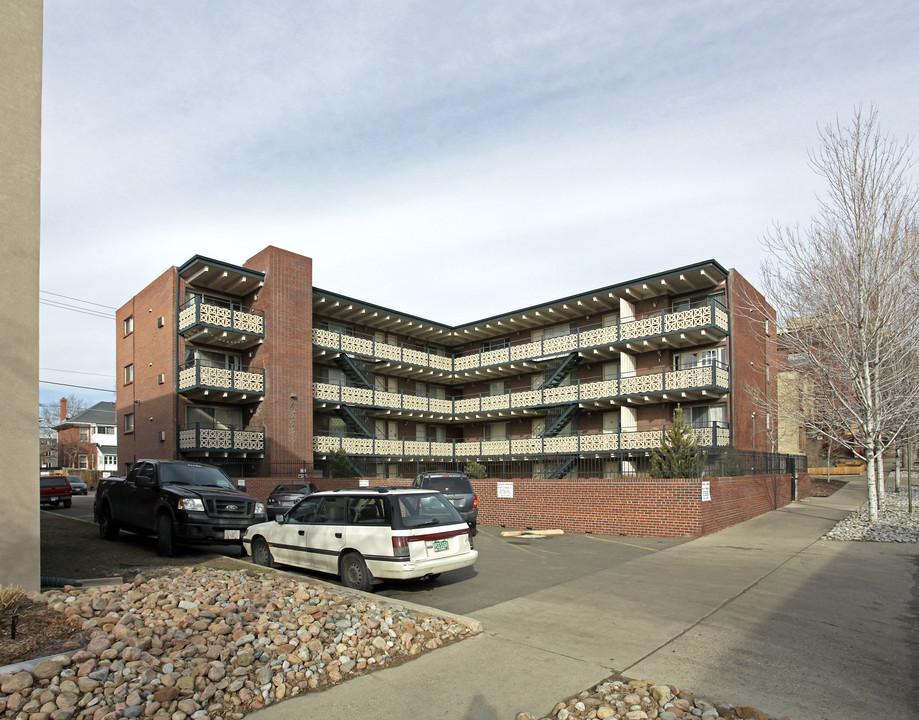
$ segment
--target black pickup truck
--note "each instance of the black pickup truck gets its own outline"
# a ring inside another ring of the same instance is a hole
[[[172,557],[177,543],[214,544],[241,544],[241,538],[248,526],[266,520],[264,504],[237,489],[218,467],[188,462],[144,459],[137,462],[125,478],[111,477],[103,479],[97,488],[94,506],[94,520],[99,526],[100,538],[116,540],[121,529],[143,534],[157,534],[159,554]]]

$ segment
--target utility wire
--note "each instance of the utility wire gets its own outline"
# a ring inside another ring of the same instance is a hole
[[[114,313],[104,313],[88,308],[80,308],[76,306],[60,303],[56,301],[39,299],[39,303],[48,306],[72,311],[96,317],[107,319],[114,319]]]
[[[39,370],[55,372],[63,372],[73,374],[93,375],[100,377],[112,378],[114,376],[106,372],[106,374],[81,371],[77,371],[61,369],[47,368],[41,368],[40,366]]]
[[[84,389],[113,393],[117,392],[113,389],[92,387],[65,383],[42,380],[40,378],[39,383],[42,384],[47,384],[61,386]]]
[[[40,292],[45,294],[63,298],[76,301],[84,304],[95,305],[113,310],[117,310],[117,308],[110,306],[98,303],[91,302],[52,292],[43,290],[40,290]]]

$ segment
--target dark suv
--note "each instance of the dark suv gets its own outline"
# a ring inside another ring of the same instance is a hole
[[[463,519],[470,527],[472,535],[476,535],[477,511],[477,498],[467,474],[459,472],[425,472],[418,475],[414,481],[412,487],[438,491],[448,499]]]

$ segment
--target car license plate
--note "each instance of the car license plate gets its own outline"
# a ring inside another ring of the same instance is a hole
[[[240,530],[224,530],[224,539],[231,540],[236,540],[240,539]]]
[[[449,550],[449,541],[445,539],[440,539],[432,542],[432,548],[435,552],[439,552]]]
[[[461,499],[452,499],[451,501],[454,506],[457,507],[462,507],[463,505],[463,500]]]
[[[53,502],[56,501],[60,500],[59,499],[58,497],[50,497],[49,500]]]

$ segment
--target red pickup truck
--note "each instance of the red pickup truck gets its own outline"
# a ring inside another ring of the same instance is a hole
[[[49,505],[55,508],[62,504],[66,508],[70,508],[72,503],[72,490],[66,476],[62,475],[49,475],[45,476],[40,476],[40,505]]]

